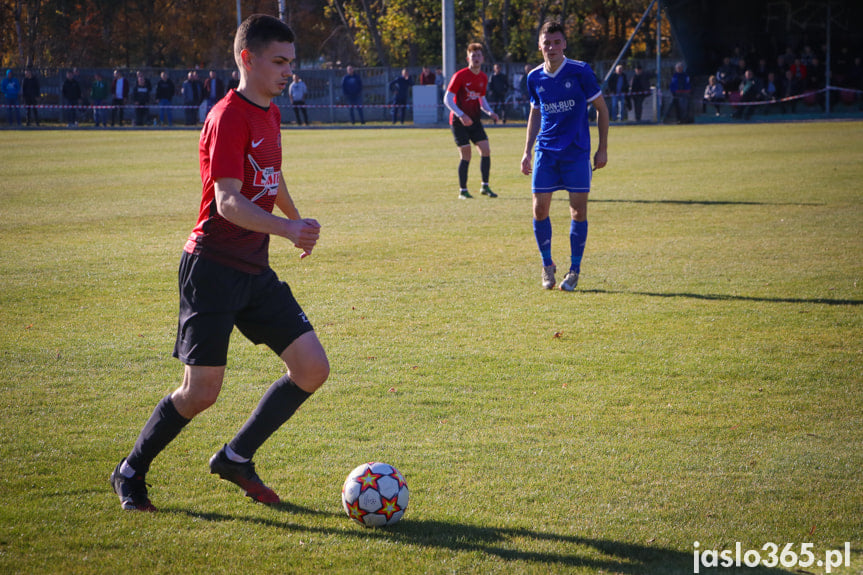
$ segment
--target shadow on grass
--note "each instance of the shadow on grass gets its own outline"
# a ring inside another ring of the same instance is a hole
[[[822,203],[792,202],[771,202],[749,201],[715,200],[669,200],[621,199],[595,199],[591,197],[590,201],[600,203],[621,203],[682,205],[687,206],[692,205],[715,206],[790,206],[819,206],[826,205]],[[563,197],[562,200],[568,202],[569,198]]]
[[[690,574],[694,572],[694,556],[692,552],[685,552],[647,544],[639,544],[518,528],[504,528],[484,527],[439,521],[417,520],[406,519],[388,528],[366,529],[354,524],[342,514],[316,510],[290,504],[282,504],[271,508],[293,514],[307,514],[344,519],[345,528],[333,528],[303,525],[298,523],[280,521],[274,518],[241,516],[216,513],[200,513],[184,510],[172,510],[167,513],[185,514],[196,519],[217,522],[246,521],[272,528],[307,533],[385,541],[433,549],[444,549],[455,552],[480,553],[498,557],[506,562],[523,563],[535,568],[539,565],[550,565],[586,568],[600,572],[610,572],[622,574]],[[762,567],[723,570],[724,574],[744,573],[750,575],[776,575],[792,573],[786,570]],[[710,571],[708,567],[701,567],[701,572]],[[556,550],[546,550],[552,544]]]
[[[662,199],[613,199],[597,197],[592,193],[590,199],[590,203],[613,203],[636,204],[678,205],[685,206],[805,206],[822,206],[826,203],[810,202],[777,202],[721,200],[684,200]],[[559,190],[552,200],[556,202],[564,202],[569,203],[569,197],[565,192]],[[525,200],[524,196],[506,197],[501,196],[501,199],[495,201],[518,200]]]
[[[815,304],[838,306],[858,306],[863,305],[863,300],[847,299],[812,298],[793,298],[745,296],[741,296],[722,294],[701,294],[685,292],[681,293],[668,293],[629,291],[618,290],[586,289],[580,291],[584,293],[607,294],[618,295],[622,294],[664,298],[686,298],[717,301],[744,301],[774,303]]]
[[[773,202],[751,201],[717,200],[697,200],[647,199],[620,199],[594,198],[594,194],[591,194],[590,203],[654,204],[659,205],[700,206],[799,206],[803,207],[824,206],[826,203],[808,202]],[[494,202],[513,201],[528,201],[531,197],[522,195],[516,195],[497,198]],[[569,203],[569,197],[565,192],[559,191],[552,201]]]

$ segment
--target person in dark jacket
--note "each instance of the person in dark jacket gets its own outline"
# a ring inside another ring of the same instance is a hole
[[[355,123],[355,117],[354,110],[357,110],[361,124],[365,124],[363,110],[363,96],[362,98],[363,85],[362,80],[351,65],[347,65],[346,74],[342,81],[342,88],[345,102],[348,107],[352,125]]]
[[[78,127],[77,116],[77,107],[80,103],[82,92],[80,85],[74,75],[73,71],[70,70],[66,72],[66,80],[62,83],[61,92],[64,106],[66,106],[65,113],[67,123],[67,127]]]
[[[404,123],[410,89],[415,83],[406,68],[402,70],[401,75],[392,81],[389,86],[390,91],[393,95],[392,104],[392,123],[396,124],[399,118],[401,123]]]
[[[187,78],[181,86],[185,116],[185,123],[190,126],[196,124],[200,106],[203,100],[203,88],[198,78],[197,72],[194,69],[188,72]]]
[[[125,102],[128,97],[130,90],[129,80],[124,76],[123,72],[115,69],[111,87],[112,106],[111,119],[111,126],[113,127],[117,121],[121,127],[123,123]]]
[[[147,124],[147,116],[149,108],[151,85],[148,79],[144,75],[140,70],[137,74],[137,81],[132,90],[132,98],[135,104],[135,126],[142,126]]]
[[[26,109],[26,125],[29,126],[32,118],[36,126],[39,126],[38,107],[38,101],[41,95],[41,90],[39,80],[30,68],[25,71],[25,76],[22,87],[22,93]]]
[[[650,83],[646,74],[644,74],[642,65],[639,63],[635,65],[635,71],[630,81],[629,90],[629,95],[632,105],[636,121],[638,122],[642,121],[643,103],[649,94],[650,90]]]
[[[672,98],[671,103],[665,114],[666,118],[673,108],[676,114],[678,124],[688,121],[688,107],[691,90],[691,83],[690,76],[685,72],[683,62],[678,62],[675,66],[675,71],[672,76],[669,88]]]
[[[7,69],[5,78],[2,81],[2,92],[6,102],[8,123],[11,127],[14,121],[17,126],[21,127],[21,115],[18,101],[21,90],[21,83],[15,76],[11,69]]]
[[[94,76],[94,80],[91,85],[90,92],[90,97],[93,108],[94,122],[96,127],[102,126],[107,127],[107,114],[104,106],[109,96],[109,89],[101,74],[97,72]]]
[[[629,80],[624,70],[624,66],[619,64],[608,77],[607,86],[612,102],[610,116],[612,121],[616,120],[622,122],[627,119],[626,98],[626,94],[629,90]]]
[[[502,70],[500,64],[496,63],[493,66],[493,74],[489,77],[488,90],[488,99],[493,109],[501,119],[502,123],[506,123],[506,98],[509,91],[509,82],[508,77]]]
[[[175,94],[176,90],[174,83],[169,77],[167,71],[162,71],[156,87],[155,97],[159,105],[159,118],[160,124],[164,126],[167,121],[167,125],[172,126],[173,120],[173,115],[171,107],[173,98]]]

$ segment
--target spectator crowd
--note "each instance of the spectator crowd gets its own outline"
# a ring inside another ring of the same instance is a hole
[[[863,68],[860,56],[852,56],[848,48],[844,47],[834,52],[830,72],[830,94],[827,93],[826,45],[818,52],[807,45],[798,53],[791,46],[772,59],[754,53],[745,55],[739,47],[723,58],[713,73],[709,75],[703,92],[701,113],[713,112],[716,116],[727,114],[734,118],[749,119],[757,110],[760,114],[797,112],[800,105],[819,108],[823,112],[829,99],[831,106],[839,103],[863,109]],[[640,64],[636,64],[634,72],[628,73],[624,65],[617,65],[605,84],[605,95],[611,103],[610,113],[612,121],[627,121],[633,111],[635,121],[642,121],[642,101],[649,93],[649,82],[644,75]],[[693,98],[694,83],[682,61],[675,64],[668,87],[669,97],[663,108],[661,120],[665,121],[673,116],[679,123],[691,121],[692,117],[689,106]]]
[[[95,127],[122,126],[126,123],[133,126],[155,125],[160,126],[174,126],[175,111],[187,127],[201,123],[211,107],[224,96],[228,90],[239,86],[239,74],[235,71],[226,84],[213,69],[202,82],[197,69],[190,70],[179,85],[172,80],[168,71],[162,71],[154,83],[141,71],[136,72],[133,78],[127,78],[123,70],[114,70],[112,79],[106,80],[100,72],[94,72],[89,82],[83,80],[77,68],[66,70],[59,92],[60,115],[67,128],[79,127],[79,122],[92,121]],[[43,90],[35,70],[29,68],[24,71],[23,83],[18,81],[12,69],[8,69],[2,83],[2,90],[9,126],[22,126],[22,118],[27,126],[40,126],[40,110],[58,107],[43,103]],[[151,116],[153,107],[158,113]],[[23,106],[19,100],[19,94],[23,99]]]
[[[701,99],[701,112],[747,120],[754,114],[794,113],[803,108],[818,108],[822,111],[840,103],[863,111],[863,66],[859,55],[854,56],[846,46],[834,51],[829,72],[831,90],[827,91],[826,45],[817,50],[805,45],[799,52],[789,45],[783,53],[774,56],[746,53],[738,47],[722,58],[703,84],[696,85],[682,61],[675,64],[659,116],[660,122],[675,118],[678,123],[693,121],[691,105]],[[3,75],[1,92],[8,126],[39,126],[49,108],[56,110],[59,104],[61,121],[71,129],[91,120],[96,127],[132,125],[174,126],[176,121],[190,127],[202,123],[211,107],[240,82],[237,71],[226,81],[213,69],[202,80],[197,69],[188,70],[181,82],[173,80],[169,71],[161,71],[157,78],[149,79],[142,70],[127,78],[123,70],[117,69],[106,79],[98,71],[85,80],[76,68],[65,71],[57,99],[48,106],[37,72],[28,68],[19,79],[11,68]],[[650,83],[654,77],[637,62],[630,72],[624,64],[616,65],[603,86],[613,122],[642,121],[645,100],[654,93]],[[488,102],[504,124],[515,111],[526,117],[529,103],[525,80],[532,66],[524,65],[524,74],[516,74],[513,83],[500,63],[494,63],[489,75]],[[362,76],[351,66],[347,66],[341,82],[342,100],[350,115],[350,121],[364,124]],[[388,84],[392,123],[404,123],[413,78],[406,69]],[[296,73],[286,93],[298,125],[309,124],[306,100],[308,89],[300,76]],[[444,78],[439,67],[435,72],[426,65],[418,76],[418,85],[435,85],[443,92]]]

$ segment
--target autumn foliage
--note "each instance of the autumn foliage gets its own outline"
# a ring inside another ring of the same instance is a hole
[[[179,0],[0,0],[0,59],[4,66],[161,67],[232,67],[231,41],[237,22],[237,1]],[[441,62],[441,0],[287,0],[284,18],[298,32],[298,60],[316,65],[345,64],[402,66]],[[570,32],[572,57],[612,57],[625,41],[648,4],[649,0],[620,0],[613,3],[590,0],[460,0],[456,2],[456,38],[459,45],[478,40],[487,47],[489,61],[527,61],[537,59],[537,32],[543,20],[549,17],[563,18]],[[241,0],[241,17],[257,12],[279,16],[279,1]],[[640,43],[649,49],[651,41]]]

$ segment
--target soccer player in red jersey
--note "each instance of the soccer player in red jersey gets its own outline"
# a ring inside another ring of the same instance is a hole
[[[445,93],[444,102],[450,111],[450,123],[456,144],[459,150],[460,161],[458,171],[460,189],[459,199],[468,199],[473,197],[467,189],[468,170],[471,157],[471,141],[475,144],[481,155],[480,167],[482,180],[481,193],[491,198],[498,197],[489,187],[490,165],[490,149],[487,135],[482,125],[480,112],[484,112],[496,122],[499,118],[492,110],[486,99],[486,92],[488,84],[488,78],[481,68],[484,59],[482,45],[478,43],[471,43],[467,50],[467,58],[468,66],[454,74]]]
[[[268,245],[271,234],[286,238],[302,251],[301,259],[311,254],[319,237],[320,225],[315,220],[301,218],[281,175],[280,111],[272,102],[290,82],[295,51],[293,30],[276,18],[254,14],[241,24],[234,40],[234,55],[241,74],[240,84],[212,108],[202,130],[199,147],[203,192],[198,221],[184,247],[179,270],[180,310],[174,355],[186,366],[181,386],[160,401],[141,431],[129,455],[118,464],[111,476],[111,484],[125,510],[156,511],[149,499],[145,479],[151,463],[193,417],[215,404],[223,383],[230,335],[235,326],[255,344],[265,344],[283,360],[288,372],[271,385],[241,430],[209,460],[210,472],[240,486],[252,500],[267,504],[279,504],[279,496],[261,481],[251,460],[257,450],[329,376],[328,358],[311,325],[287,284],[279,281],[268,260]],[[286,217],[271,213],[276,205]]]

